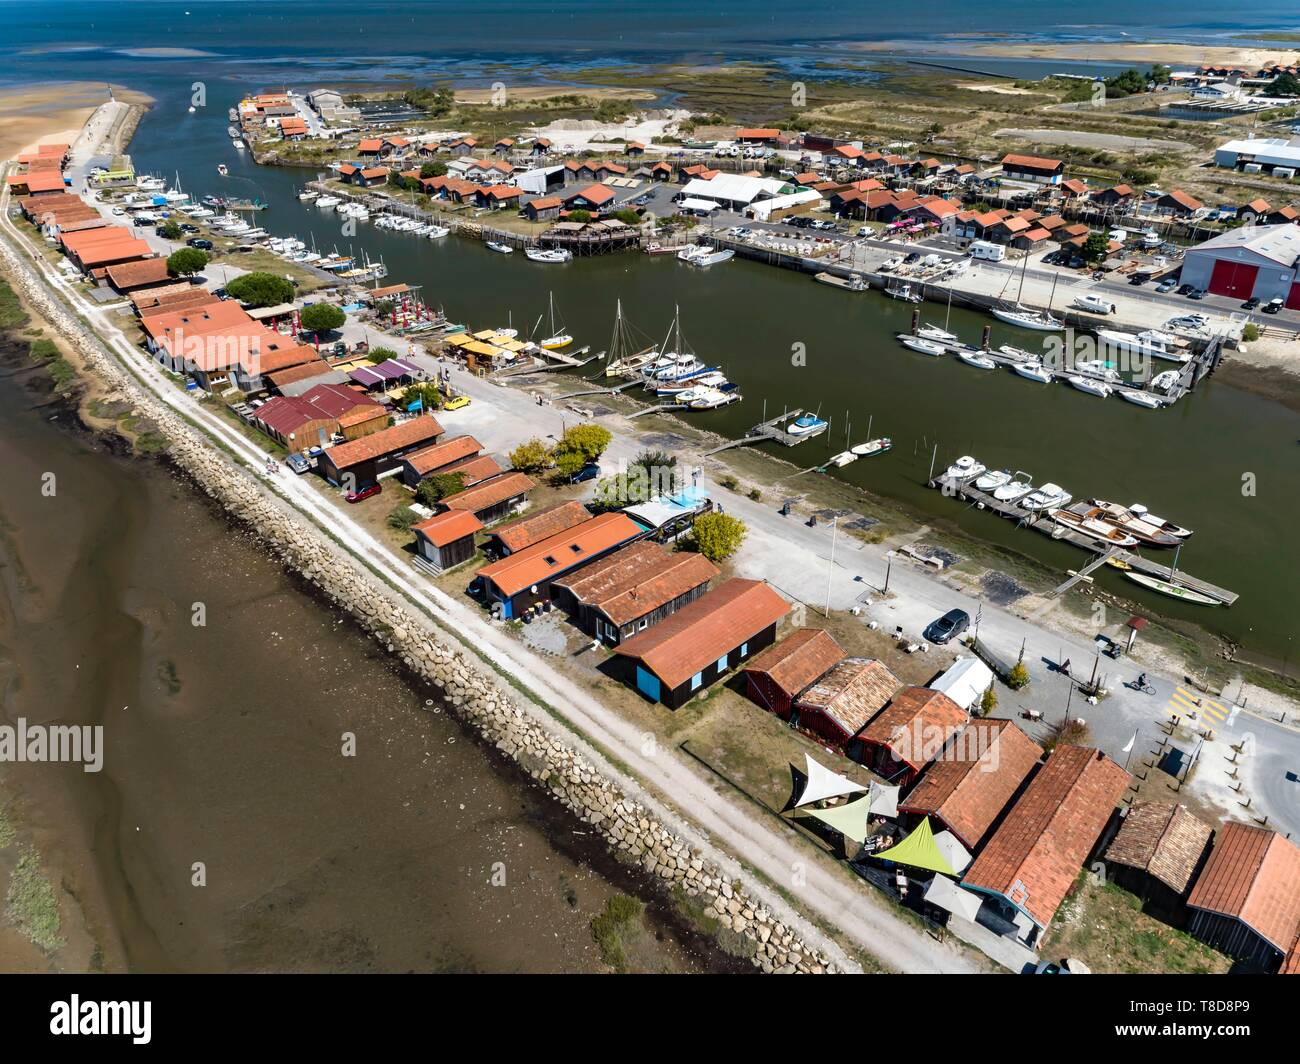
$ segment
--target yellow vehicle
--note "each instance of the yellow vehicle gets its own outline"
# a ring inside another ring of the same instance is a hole
[[[470,397],[463,395],[452,397],[442,408],[448,411],[453,411],[470,405],[471,401]]]

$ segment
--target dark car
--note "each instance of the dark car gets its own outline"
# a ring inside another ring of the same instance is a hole
[[[1242,309],[1249,310],[1253,310],[1260,306],[1261,300],[1259,297],[1251,297],[1241,304]]]
[[[1194,290],[1191,284],[1183,283],[1177,289],[1177,294],[1185,296],[1189,295]]]
[[[592,480],[598,477],[601,471],[601,467],[596,463],[589,463],[571,477],[571,483],[577,483]]]
[[[964,610],[954,609],[934,621],[925,629],[923,636],[928,641],[940,645],[945,644],[963,632],[968,628],[970,621],[969,615]]]
[[[286,464],[295,474],[302,474],[308,472],[311,467],[310,462],[301,454],[296,452],[286,457]]]
[[[1146,283],[1149,278],[1147,274],[1136,273],[1131,276],[1129,281],[1130,285],[1140,286]]]
[[[912,264],[921,260],[921,254],[917,252],[914,252],[907,255],[904,260],[904,264]]]
[[[1194,289],[1188,293],[1188,298],[1194,300],[1199,300],[1203,299],[1206,293],[1204,289]]]
[[[349,503],[356,503],[364,500],[381,493],[383,487],[377,483],[366,487],[349,492],[345,496],[345,500]]]
[[[179,227],[183,233],[187,233],[192,234],[200,232],[200,229],[196,226],[186,223],[181,223]]]
[[[187,245],[193,248],[206,251],[214,249],[212,241],[202,238],[191,238],[187,241]]]

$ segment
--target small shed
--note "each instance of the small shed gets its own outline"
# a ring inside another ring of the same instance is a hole
[[[830,633],[822,629],[800,628],[751,660],[744,670],[747,696],[754,702],[785,720],[790,719],[795,699],[813,683],[846,657],[845,651]]]
[[[440,513],[411,527],[416,535],[416,544],[419,555],[440,571],[449,569],[470,560],[475,554],[475,534],[483,528],[482,523],[472,514],[466,511],[453,510]]]
[[[1184,804],[1135,801],[1124,817],[1120,830],[1103,853],[1111,880],[1131,891],[1167,915],[1180,914],[1189,886],[1209,855],[1213,829],[1190,812]]]
[[[837,747],[847,747],[855,737],[903,687],[902,682],[881,661],[851,656],[840,661],[795,699],[791,723],[815,734],[823,740]]]

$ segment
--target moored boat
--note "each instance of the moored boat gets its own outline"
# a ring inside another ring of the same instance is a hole
[[[1027,329],[1039,331],[1062,331],[1065,327],[1064,323],[1050,314],[1018,307],[1011,309],[993,307],[989,310],[997,318],[1004,323]]]
[[[1017,363],[1012,366],[1014,372],[1024,378],[1041,383],[1051,383],[1053,378],[1051,371],[1047,369],[1039,362],[1029,362]]]
[[[941,357],[946,354],[946,349],[936,342],[907,334],[900,334],[898,338],[904,346],[921,353],[936,357]]]
[[[500,254],[512,254],[514,249],[509,245],[501,242],[493,241],[487,241],[486,244],[487,249]]]
[[[961,456],[945,472],[945,477],[951,480],[962,481],[978,477],[986,471],[986,466],[971,456]]]
[[[907,302],[916,303],[922,302],[923,298],[920,293],[915,292],[910,284],[905,284],[898,287],[886,287],[884,291],[886,295],[892,298]]]
[[[860,457],[870,457],[885,453],[892,448],[892,440],[886,437],[871,440],[850,448],[852,452]]]
[[[922,338],[940,343],[955,344],[959,342],[959,338],[956,334],[934,325],[923,324],[916,331],[916,335]]]
[[[990,492],[1010,482],[1012,478],[1011,470],[988,470],[975,480],[974,487],[985,492]]]
[[[1193,534],[1192,530],[1185,528],[1163,518],[1153,515],[1143,504],[1129,504],[1127,509],[1138,518],[1156,527],[1160,530],[1181,539],[1186,539]],[[1098,505],[1104,505],[1099,500]]]
[[[1151,575],[1133,571],[1126,571],[1125,576],[1137,583],[1162,594],[1194,604],[1213,606],[1222,605],[1218,600],[1186,587]]]
[[[1149,392],[1128,388],[1119,388],[1116,392],[1121,398],[1131,403],[1150,409],[1161,409],[1166,405],[1165,401]]]
[[[865,280],[858,274],[853,274],[846,278],[827,272],[820,272],[814,275],[814,280],[820,283],[852,292],[862,292],[867,291],[869,287]]]
[[[1094,508],[1100,518],[1134,536],[1144,544],[1161,547],[1175,547],[1181,542],[1180,538],[1165,531],[1156,524],[1134,513],[1127,507],[1103,500],[1089,499],[1086,504]]]
[[[563,249],[546,249],[527,247],[525,251],[526,258],[531,261],[543,263],[562,263],[570,261],[573,257],[570,251]]]
[[[1056,484],[1049,482],[1041,487],[1030,492],[1019,501],[1019,505],[1024,509],[1035,512],[1066,507],[1072,500],[1072,495]]]
[[[983,370],[995,370],[998,364],[975,348],[961,348],[956,352],[957,358],[965,364]]]
[[[813,413],[804,413],[788,423],[784,429],[787,434],[798,437],[814,435],[826,430],[829,423]]]
[[[1102,398],[1106,398],[1110,396],[1113,390],[1111,386],[1103,381],[1081,375],[1072,375],[1067,378],[1068,383],[1076,389],[1091,395]]]
[[[1120,528],[1101,518],[1101,510],[1086,503],[1076,503],[1066,507],[1049,509],[1048,515],[1059,525],[1104,545],[1130,548],[1138,546],[1138,539]]]
[[[1022,471],[1016,471],[1007,483],[994,489],[993,495],[996,500],[1004,502],[1014,502],[1029,494],[1033,489],[1032,477],[1029,473]]]

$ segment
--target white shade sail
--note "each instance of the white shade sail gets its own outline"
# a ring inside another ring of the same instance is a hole
[[[805,754],[807,782],[796,806],[802,806],[829,798],[864,792],[868,789],[823,766]]]
[[[942,875],[935,875],[927,887],[924,896],[925,900],[949,912],[963,917],[971,921],[975,920],[982,903],[981,899],[976,895],[959,887],[954,881]]]
[[[972,859],[970,854],[950,831],[945,830],[935,835],[934,840],[937,847],[954,870],[960,874],[970,863]]]
[[[889,786],[872,782],[870,786],[870,808],[872,814],[892,818],[898,815],[897,802],[900,788],[896,786]]]

